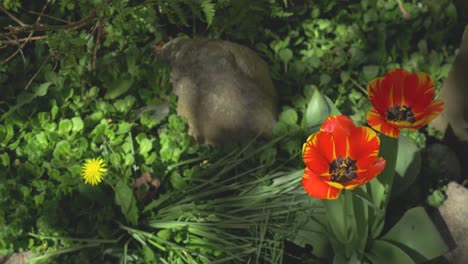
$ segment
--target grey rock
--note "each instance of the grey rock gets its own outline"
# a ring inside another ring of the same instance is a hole
[[[29,251],[24,251],[26,252],[15,253],[11,255],[7,256],[0,256],[0,264],[20,264],[24,263],[33,256],[33,253]]]
[[[439,207],[439,211],[447,225],[453,238],[458,246],[454,250],[446,254],[446,256],[450,263],[457,264],[468,263],[468,207],[466,206],[468,203],[468,190],[461,185],[455,182],[449,182],[446,193],[447,195],[447,200]]]
[[[167,60],[171,66],[171,82],[173,86],[173,91],[178,97],[177,110],[178,114],[185,117],[189,125],[189,132],[197,141],[216,145],[234,140],[244,142],[257,135],[270,138],[277,114],[277,95],[270,77],[268,66],[255,52],[248,48],[228,41],[204,39],[185,39],[179,38],[166,43],[160,53],[160,58]]]

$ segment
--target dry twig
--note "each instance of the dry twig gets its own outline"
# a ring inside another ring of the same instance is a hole
[[[401,12],[404,19],[410,19],[411,17],[411,16],[404,8],[403,4],[401,0],[396,0],[398,4],[398,6],[400,10],[400,12]]]
[[[24,38],[8,40],[0,40],[0,44],[13,45],[17,45],[23,42],[28,41],[33,41],[43,39],[48,37],[46,36],[33,36],[35,37],[28,38]]]
[[[36,72],[28,82],[24,88],[24,90],[27,90],[29,86],[30,86],[33,81],[42,70],[48,61],[50,57],[50,54],[49,54],[39,68]]]
[[[67,21],[65,25],[45,25],[40,23],[41,17],[46,15],[44,13],[49,2],[48,0],[43,7],[36,20],[35,24],[29,25],[24,23],[6,10],[0,6],[0,10],[9,16],[13,20],[21,26],[9,26],[5,28],[9,32],[0,33],[0,38],[3,38],[7,40],[0,40],[0,46],[11,45],[18,45],[18,49],[12,54],[4,60],[0,62],[0,65],[4,64],[11,60],[19,53],[23,56],[23,60],[25,61],[22,50],[27,43],[32,40],[37,40],[45,38],[47,36],[32,36],[37,31],[44,31],[67,30],[75,30],[80,28],[84,26],[90,22],[95,16],[95,11],[93,11],[86,17],[76,22],[71,22]],[[18,38],[18,35],[23,33],[28,33],[28,36],[24,38]]]

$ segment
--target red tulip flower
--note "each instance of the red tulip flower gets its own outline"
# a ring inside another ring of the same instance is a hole
[[[385,168],[385,160],[378,156],[380,144],[380,140],[375,132],[370,127],[356,127],[351,119],[343,115],[328,117],[322,125],[319,131],[311,135],[303,146],[303,159],[306,166],[302,179],[302,184],[306,192],[313,197],[321,199],[337,199],[342,189],[346,189],[351,190],[368,182],[378,175]]]
[[[382,77],[372,80],[368,87],[368,95],[373,107],[367,114],[367,121],[370,126],[376,130],[388,136],[396,138],[399,134],[401,128],[407,128],[416,130],[422,127],[434,119],[442,112],[444,104],[441,100],[433,100],[434,96],[434,83],[427,74],[420,72],[412,74],[403,69],[394,69]]]

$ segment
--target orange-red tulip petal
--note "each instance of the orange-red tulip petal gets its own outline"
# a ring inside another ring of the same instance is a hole
[[[415,73],[410,73],[403,69],[395,69],[382,76],[371,81],[367,88],[369,99],[374,107],[367,113],[367,121],[370,126],[376,130],[388,136],[396,138],[399,134],[401,128],[418,129],[425,125],[437,117],[442,112],[444,104],[441,100],[434,100],[434,84],[430,77],[426,74],[421,72]]]
[[[342,189],[353,189],[368,182],[378,175],[385,168],[385,159],[378,157],[380,142],[375,131],[367,127],[356,127],[351,119],[343,115],[328,117],[322,125],[320,130],[309,137],[303,147],[303,159],[306,166],[302,179],[302,183],[304,188],[308,194],[316,198],[323,199],[337,199]]]
[[[302,178],[302,184],[305,190],[309,195],[319,199],[337,199],[342,189],[340,189],[333,187],[325,182],[321,177],[314,173],[308,168],[304,169],[304,174]]]

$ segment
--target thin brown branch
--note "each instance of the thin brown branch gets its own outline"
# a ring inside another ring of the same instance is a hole
[[[7,63],[9,61],[17,55],[20,51],[20,49],[17,49],[16,51],[7,58],[1,62],[0,61],[0,65]]]
[[[34,33],[34,31],[31,31],[24,42],[21,43],[16,51],[6,59],[1,62],[0,65],[4,64],[11,60],[13,58],[19,53],[20,53],[22,57],[24,62],[26,61],[23,54],[22,50],[27,43],[29,42],[32,37],[32,36]],[[35,25],[39,24],[42,14],[44,13],[49,1],[47,1],[43,7],[41,11],[41,13],[36,20]],[[16,35],[13,36],[16,38]]]
[[[100,42],[102,37],[103,25],[104,16],[101,14],[97,23],[96,24],[97,29],[97,33],[94,50],[93,51],[93,55],[92,66],[94,69],[97,59],[97,53]]]
[[[0,5],[0,11],[2,11],[4,13],[13,20],[21,26],[23,27],[27,25],[24,23],[13,15],[13,14],[10,13]]]
[[[405,9],[401,0],[395,0],[397,1],[400,12],[401,12],[404,19],[410,19],[411,17],[411,16]]]
[[[24,38],[8,40],[0,40],[0,45],[4,44],[9,45],[17,45],[23,42],[28,41],[33,41],[43,39],[48,37],[46,36],[33,36],[35,37],[28,38]]]
[[[6,28],[11,32],[5,33],[0,33],[0,37],[6,37],[19,34],[20,33],[25,33],[37,31],[45,31],[68,30],[75,30],[86,25],[88,23],[94,18],[96,14],[94,10],[91,14],[79,21],[71,23],[64,25],[46,25],[37,23],[37,24],[32,25],[28,25],[21,27],[16,27],[10,26]]]
[[[30,86],[33,81],[38,75],[42,70],[48,61],[50,57],[50,54],[49,54],[41,65],[40,67],[28,82],[24,88],[24,90],[27,90],[29,86]]]
[[[45,14],[42,14],[42,16],[50,19],[53,20],[68,24],[74,23],[73,22],[63,19],[49,15]],[[38,12],[29,10],[26,10],[24,11],[30,14],[36,15],[40,15],[42,13]]]
[[[350,78],[351,82],[360,89],[362,93],[363,92],[366,96],[367,94],[367,90],[354,79],[352,78]]]

